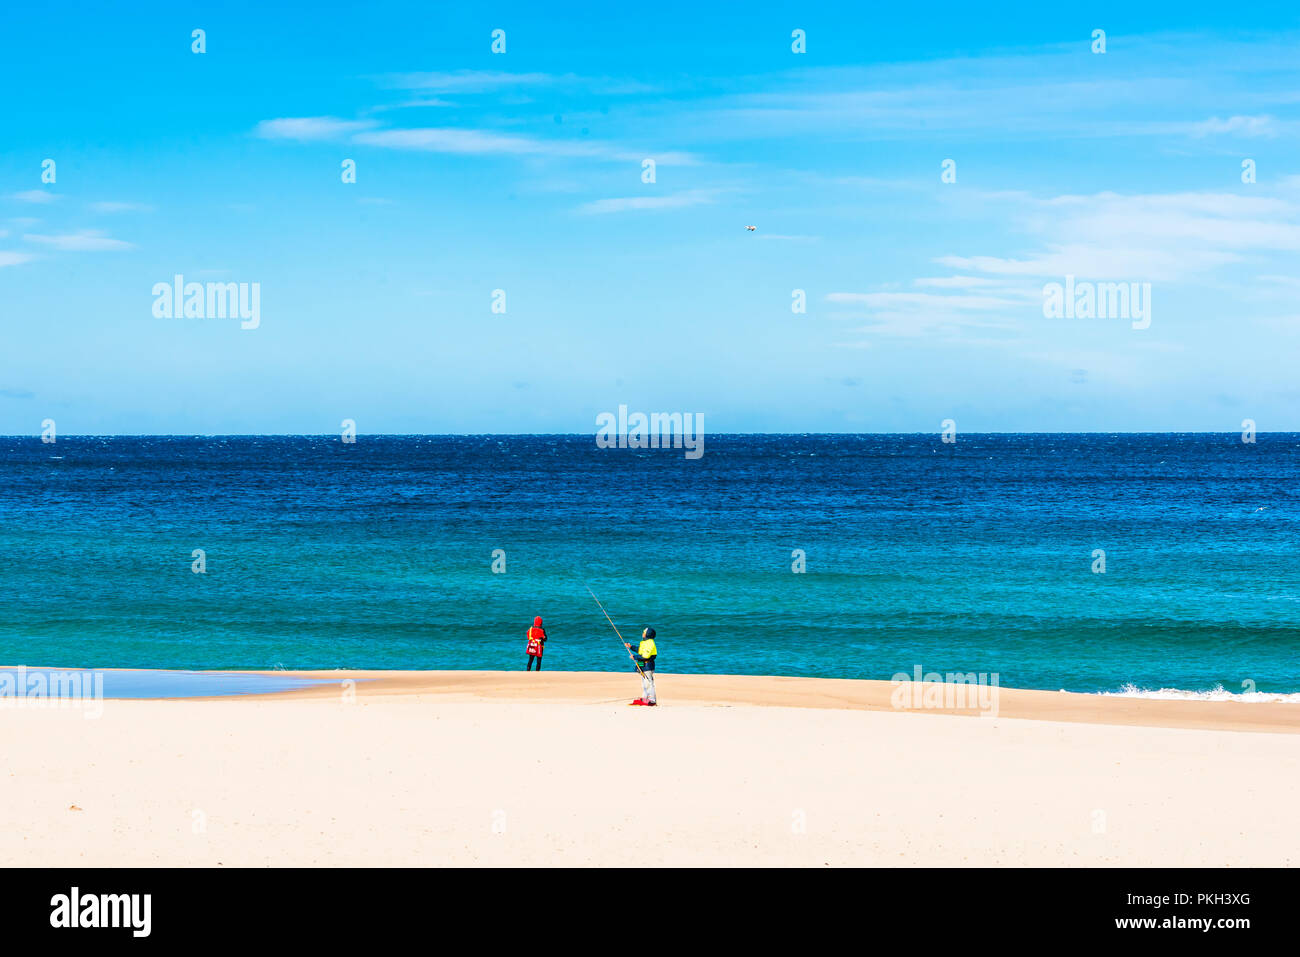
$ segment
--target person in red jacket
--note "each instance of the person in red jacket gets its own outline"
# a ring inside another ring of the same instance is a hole
[[[541,616],[536,616],[533,626],[528,629],[527,636],[528,671],[532,671],[536,661],[536,668],[540,673],[542,662],[542,657],[547,636],[542,626],[543,622]]]

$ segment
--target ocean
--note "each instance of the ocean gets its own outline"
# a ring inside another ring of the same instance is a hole
[[[704,456],[691,460],[679,449],[597,449],[593,436],[376,436],[176,437],[0,437],[0,665],[188,669],[523,669],[526,630],[536,614],[546,619],[546,670],[623,670],[629,659],[587,591],[593,588],[626,637],[656,627],[661,671],[888,679],[898,672],[997,674],[1001,686],[1103,693],[1173,693],[1249,697],[1300,693],[1300,434],[1261,433],[1251,445],[1236,434],[962,434],[950,445],[935,435],[707,435]]]

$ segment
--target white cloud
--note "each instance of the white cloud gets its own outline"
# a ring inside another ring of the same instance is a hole
[[[579,212],[587,214],[606,214],[630,211],[682,208],[710,204],[716,201],[717,190],[692,190],[671,194],[610,198],[588,202],[577,208]]]
[[[452,93],[460,92],[471,93],[486,92],[504,88],[523,86],[533,86],[555,82],[558,78],[554,75],[542,73],[511,73],[503,71],[463,70],[451,72],[423,72],[399,74],[390,74],[381,78],[385,85],[400,89],[413,89]]]
[[[462,154],[503,154],[569,156],[587,156],[598,155],[603,151],[596,144],[547,141],[525,136],[470,129],[446,128],[411,128],[382,130],[358,134],[353,140],[364,144],[399,149]]]
[[[108,214],[123,212],[144,211],[151,208],[143,204],[121,201],[100,201],[89,204],[89,208],[94,212]]]
[[[545,86],[560,86],[568,88],[578,88],[601,95],[620,96],[657,92],[660,87],[640,80],[602,76],[584,76],[576,74],[520,73],[486,70],[462,70],[446,72],[423,72],[390,74],[377,78],[382,85],[389,88],[424,91],[443,94],[485,94]]]
[[[423,97],[418,99],[392,104],[387,104],[371,107],[367,112],[379,113],[404,109],[429,108],[443,108],[456,106],[455,102],[437,97]]]
[[[1166,249],[1137,246],[1109,246],[1102,244],[1051,245],[1040,254],[1028,259],[1017,259],[988,256],[945,256],[935,259],[936,263],[955,269],[972,270],[1010,277],[1060,278],[1068,275],[1103,280],[1163,281],[1176,279],[1241,260],[1240,256],[1234,253],[1210,250]]]
[[[1278,134],[1278,124],[1274,117],[1269,115],[1251,116],[1235,115],[1224,119],[1213,117],[1191,126],[1190,131],[1193,136],[1201,137],[1222,134],[1235,134],[1247,137],[1265,136],[1270,138]]]
[[[28,254],[18,252],[0,251],[0,267],[17,265],[31,261],[33,257]]]
[[[1300,288],[1300,277],[1293,276],[1264,274],[1257,277],[1258,281],[1285,286],[1291,288]]]
[[[337,139],[358,131],[371,128],[377,125],[374,121],[362,120],[345,120],[329,116],[281,118],[261,121],[255,129],[255,135],[265,139],[286,139],[302,141],[321,141]]]
[[[827,301],[838,303],[849,303],[881,308],[917,308],[938,307],[950,310],[989,310],[1017,306],[1015,301],[998,297],[962,295],[944,295],[910,292],[882,292],[878,293],[831,293],[826,296]]]
[[[99,231],[85,230],[76,233],[57,235],[25,234],[22,239],[63,251],[118,251],[134,248],[132,243],[107,237]]]
[[[1030,309],[1028,290],[1000,284],[997,295],[953,294],[908,291],[856,292],[834,292],[826,295],[824,300],[836,305],[865,307],[865,312],[832,312],[830,319],[863,323],[845,331],[857,338],[837,343],[840,348],[864,348],[872,341],[884,338],[976,341],[971,337],[992,337],[991,341],[1007,341],[1012,331],[1022,324],[1025,318],[1037,314],[1037,309]]]
[[[58,199],[58,195],[42,190],[27,190],[10,194],[9,198],[22,202],[34,204],[46,204],[54,202]]]
[[[1138,137],[1165,140],[1167,149],[1177,150],[1205,137],[1297,137],[1300,124],[1277,104],[1300,101],[1293,88],[1295,32],[1238,39],[1212,34],[1125,36],[1123,58],[1092,70],[1104,57],[1093,57],[1076,41],[1037,44],[1027,48],[935,59],[891,60],[858,66],[797,67],[778,72],[728,78],[701,76],[692,78],[694,98],[662,97],[643,104],[635,122],[652,136],[671,131],[681,142],[755,139],[821,137],[832,143],[923,138],[951,144],[955,140],[985,140],[990,129],[1036,141]]]
[[[1042,200],[1027,197],[1017,201],[1008,198],[1006,212],[1042,245],[1035,251],[1016,257],[992,255],[943,255],[934,262],[951,269],[994,277],[1059,278],[1068,275],[1103,280],[1161,281],[1203,278],[1218,267],[1243,261],[1247,256],[1300,252],[1300,205],[1275,196],[1198,192],[1124,195],[1106,192],[1087,196],[1062,195]]]
[[[468,155],[502,155],[583,158],[640,163],[643,158],[649,157],[664,165],[688,165],[695,160],[684,152],[652,153],[632,150],[598,142],[542,139],[535,137],[484,130],[456,128],[407,128],[380,130],[359,133],[351,138],[357,143],[388,148]]]
[[[950,277],[926,277],[915,280],[914,285],[923,288],[981,288],[998,287],[1003,285],[1003,281],[995,278],[966,276],[952,276]]]
[[[1300,203],[1288,194],[1188,192],[1182,193],[1059,195],[1041,199],[1025,193],[1003,192],[995,197],[970,190],[962,200],[987,203],[1001,219],[1024,234],[1014,240],[1016,253],[941,255],[932,260],[954,274],[918,277],[905,287],[890,283],[864,292],[832,292],[824,297],[848,335],[840,347],[861,346],[855,339],[922,338],[1018,348],[1041,341],[1044,327],[1035,325],[1040,318],[1044,282],[1061,282],[1066,275],[1092,281],[1177,282],[1180,288],[1209,287],[1241,304],[1251,299],[1292,295],[1300,283],[1285,272],[1300,250]],[[1220,267],[1255,262],[1252,281]]]

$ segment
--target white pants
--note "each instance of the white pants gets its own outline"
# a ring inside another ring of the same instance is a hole
[[[650,704],[655,704],[656,700],[654,678],[654,671],[643,670],[641,675],[643,687],[643,700]]]

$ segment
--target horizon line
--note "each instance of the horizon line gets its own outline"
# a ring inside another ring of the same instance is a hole
[[[140,433],[107,433],[68,433],[59,435],[55,441],[76,438],[340,438],[340,432],[197,433],[192,432]],[[957,431],[957,436],[1025,435],[1241,435],[1241,429],[1225,430],[1071,430],[1067,431],[1011,430]],[[533,437],[596,438],[598,432],[359,432],[356,437],[389,438]],[[927,436],[944,434],[944,429],[929,431],[787,431],[705,432],[708,437],[738,437],[751,436],[774,437],[829,436]],[[0,439],[42,439],[39,433],[0,434]],[[1257,430],[1254,435],[1300,435],[1300,430]],[[646,433],[647,437],[664,433]],[[622,436],[635,433],[613,433]]]

